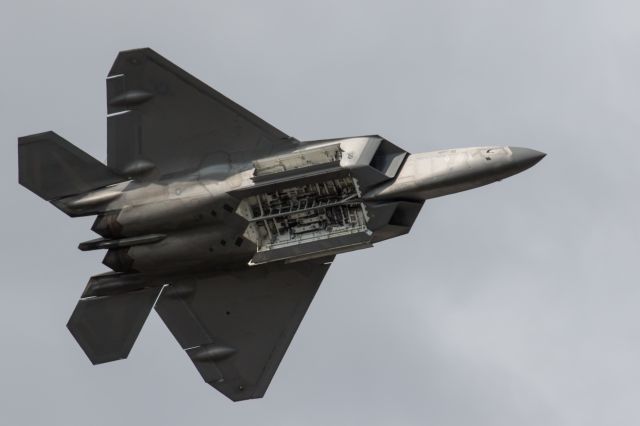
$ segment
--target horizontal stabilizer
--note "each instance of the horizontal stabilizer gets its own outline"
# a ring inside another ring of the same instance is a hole
[[[69,330],[94,365],[126,358],[128,355],[162,288],[147,288],[142,290],[109,296],[91,297],[80,299],[67,325]]]
[[[48,201],[82,193],[126,180],[113,172],[105,165],[52,131],[19,138],[19,183]]]

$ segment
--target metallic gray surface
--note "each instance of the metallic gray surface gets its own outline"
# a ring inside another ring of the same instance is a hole
[[[233,2],[194,2],[183,8],[170,1],[51,2],[28,0],[9,3],[0,15],[4,66],[0,102],[1,119],[2,269],[3,294],[0,300],[0,332],[4,346],[0,400],[3,423],[18,425],[205,425],[216,424],[310,425],[538,425],[593,426],[640,423],[637,330],[639,297],[634,268],[640,248],[640,200],[633,196],[640,178],[638,132],[638,2],[591,0],[519,2],[461,0],[453,2],[402,2],[338,1],[309,4],[290,0]],[[337,256],[263,400],[235,405],[206,387],[155,312],[150,315],[127,361],[93,367],[64,325],[88,277],[108,270],[100,264],[101,253],[73,250],[77,243],[97,237],[89,230],[93,217],[70,219],[17,184],[16,137],[52,128],[95,158],[106,162],[104,78],[118,49],[147,44],[278,128],[303,140],[378,131],[413,154],[455,146],[508,145],[532,147],[550,154],[534,169],[496,184],[427,202],[409,234],[368,250]]]
[[[184,71],[150,49],[138,49],[121,52],[117,57],[108,75],[107,82],[108,123],[107,127],[108,151],[107,165],[122,174],[142,172],[136,165],[141,161],[148,165],[145,176],[154,180],[166,174],[192,171],[221,162],[220,152],[233,156],[235,161],[247,161],[296,146],[296,141],[292,140],[285,134]],[[211,140],[216,140],[217,150],[211,150]]]
[[[127,357],[162,288],[155,287],[113,295],[83,298],[79,301],[67,324],[69,330],[93,364],[99,364],[127,358]]]
[[[99,215],[92,229],[104,237],[79,244],[81,250],[108,249],[103,263],[117,273],[92,277],[68,325],[72,333],[94,364],[126,357],[164,283],[168,284],[156,308],[205,380],[234,401],[262,397],[335,254],[366,248],[409,232],[425,200],[482,186],[525,171],[546,155],[526,148],[498,147],[467,148],[412,154],[377,135],[304,142],[293,140],[147,48],[119,53],[108,79],[108,167],[64,142],[65,149],[83,161],[71,163],[68,156],[53,156],[41,170],[42,156],[20,155],[20,182],[71,216]],[[75,178],[67,189],[65,180],[57,180],[54,189],[41,190],[42,182],[69,175]],[[40,134],[21,138],[20,147]],[[230,305],[243,314],[229,318],[232,312]],[[38,174],[36,183],[22,177]],[[78,171],[69,166],[78,163]]]
[[[78,247],[79,250],[86,251],[104,249],[127,247],[138,245],[156,243],[167,237],[163,234],[150,234],[148,235],[144,235],[133,237],[118,239],[113,239],[111,240],[103,238],[96,239],[80,243]]]
[[[155,307],[157,312],[193,362],[205,381],[234,401],[263,397],[273,376],[332,261],[331,256],[288,265],[280,264],[270,264],[250,267],[245,265],[232,271],[178,279],[163,293]]]
[[[120,182],[124,179],[92,157],[52,131],[19,138],[18,148],[19,174],[19,183],[26,187],[46,200],[53,200],[68,196],[86,193],[93,189]],[[69,206],[78,207],[78,200],[74,200]]]
[[[471,189],[495,182],[519,173],[531,167],[541,160],[546,154],[526,148],[504,147],[483,147],[479,148],[468,148],[410,155],[405,163],[402,170],[395,180],[373,189],[365,194],[365,198],[374,200],[391,199],[425,200]]]

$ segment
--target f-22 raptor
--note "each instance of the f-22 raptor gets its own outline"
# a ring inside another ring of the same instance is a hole
[[[102,237],[79,244],[79,250],[107,249],[103,263],[113,271],[91,276],[66,326],[94,365],[126,358],[153,307],[206,381],[233,401],[262,397],[335,255],[364,248],[408,233],[426,200],[482,186],[509,177],[533,166],[546,155],[531,149],[502,146],[450,149],[413,155],[379,135],[302,142],[290,137],[197,79],[149,48],[119,52],[107,78],[107,164],[103,164],[55,133],[47,132],[19,138],[19,183],[72,217],[97,215],[92,230]]]

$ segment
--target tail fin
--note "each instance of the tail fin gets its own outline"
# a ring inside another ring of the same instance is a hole
[[[102,163],[89,155],[52,131],[18,138],[19,148],[19,183],[46,200],[49,201],[72,195],[80,194],[88,191],[126,180],[117,175]]]

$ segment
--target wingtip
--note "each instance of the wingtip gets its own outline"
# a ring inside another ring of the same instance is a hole
[[[123,62],[132,57],[140,55],[142,56],[149,55],[158,56],[158,53],[152,49],[148,47],[143,47],[141,48],[129,49],[118,52],[113,64],[107,76],[108,77],[114,77],[112,76],[123,74],[121,69],[124,65]]]
[[[57,138],[60,136],[51,130],[43,132],[22,136],[18,137],[18,144],[23,145],[44,140],[50,140],[53,138]]]

